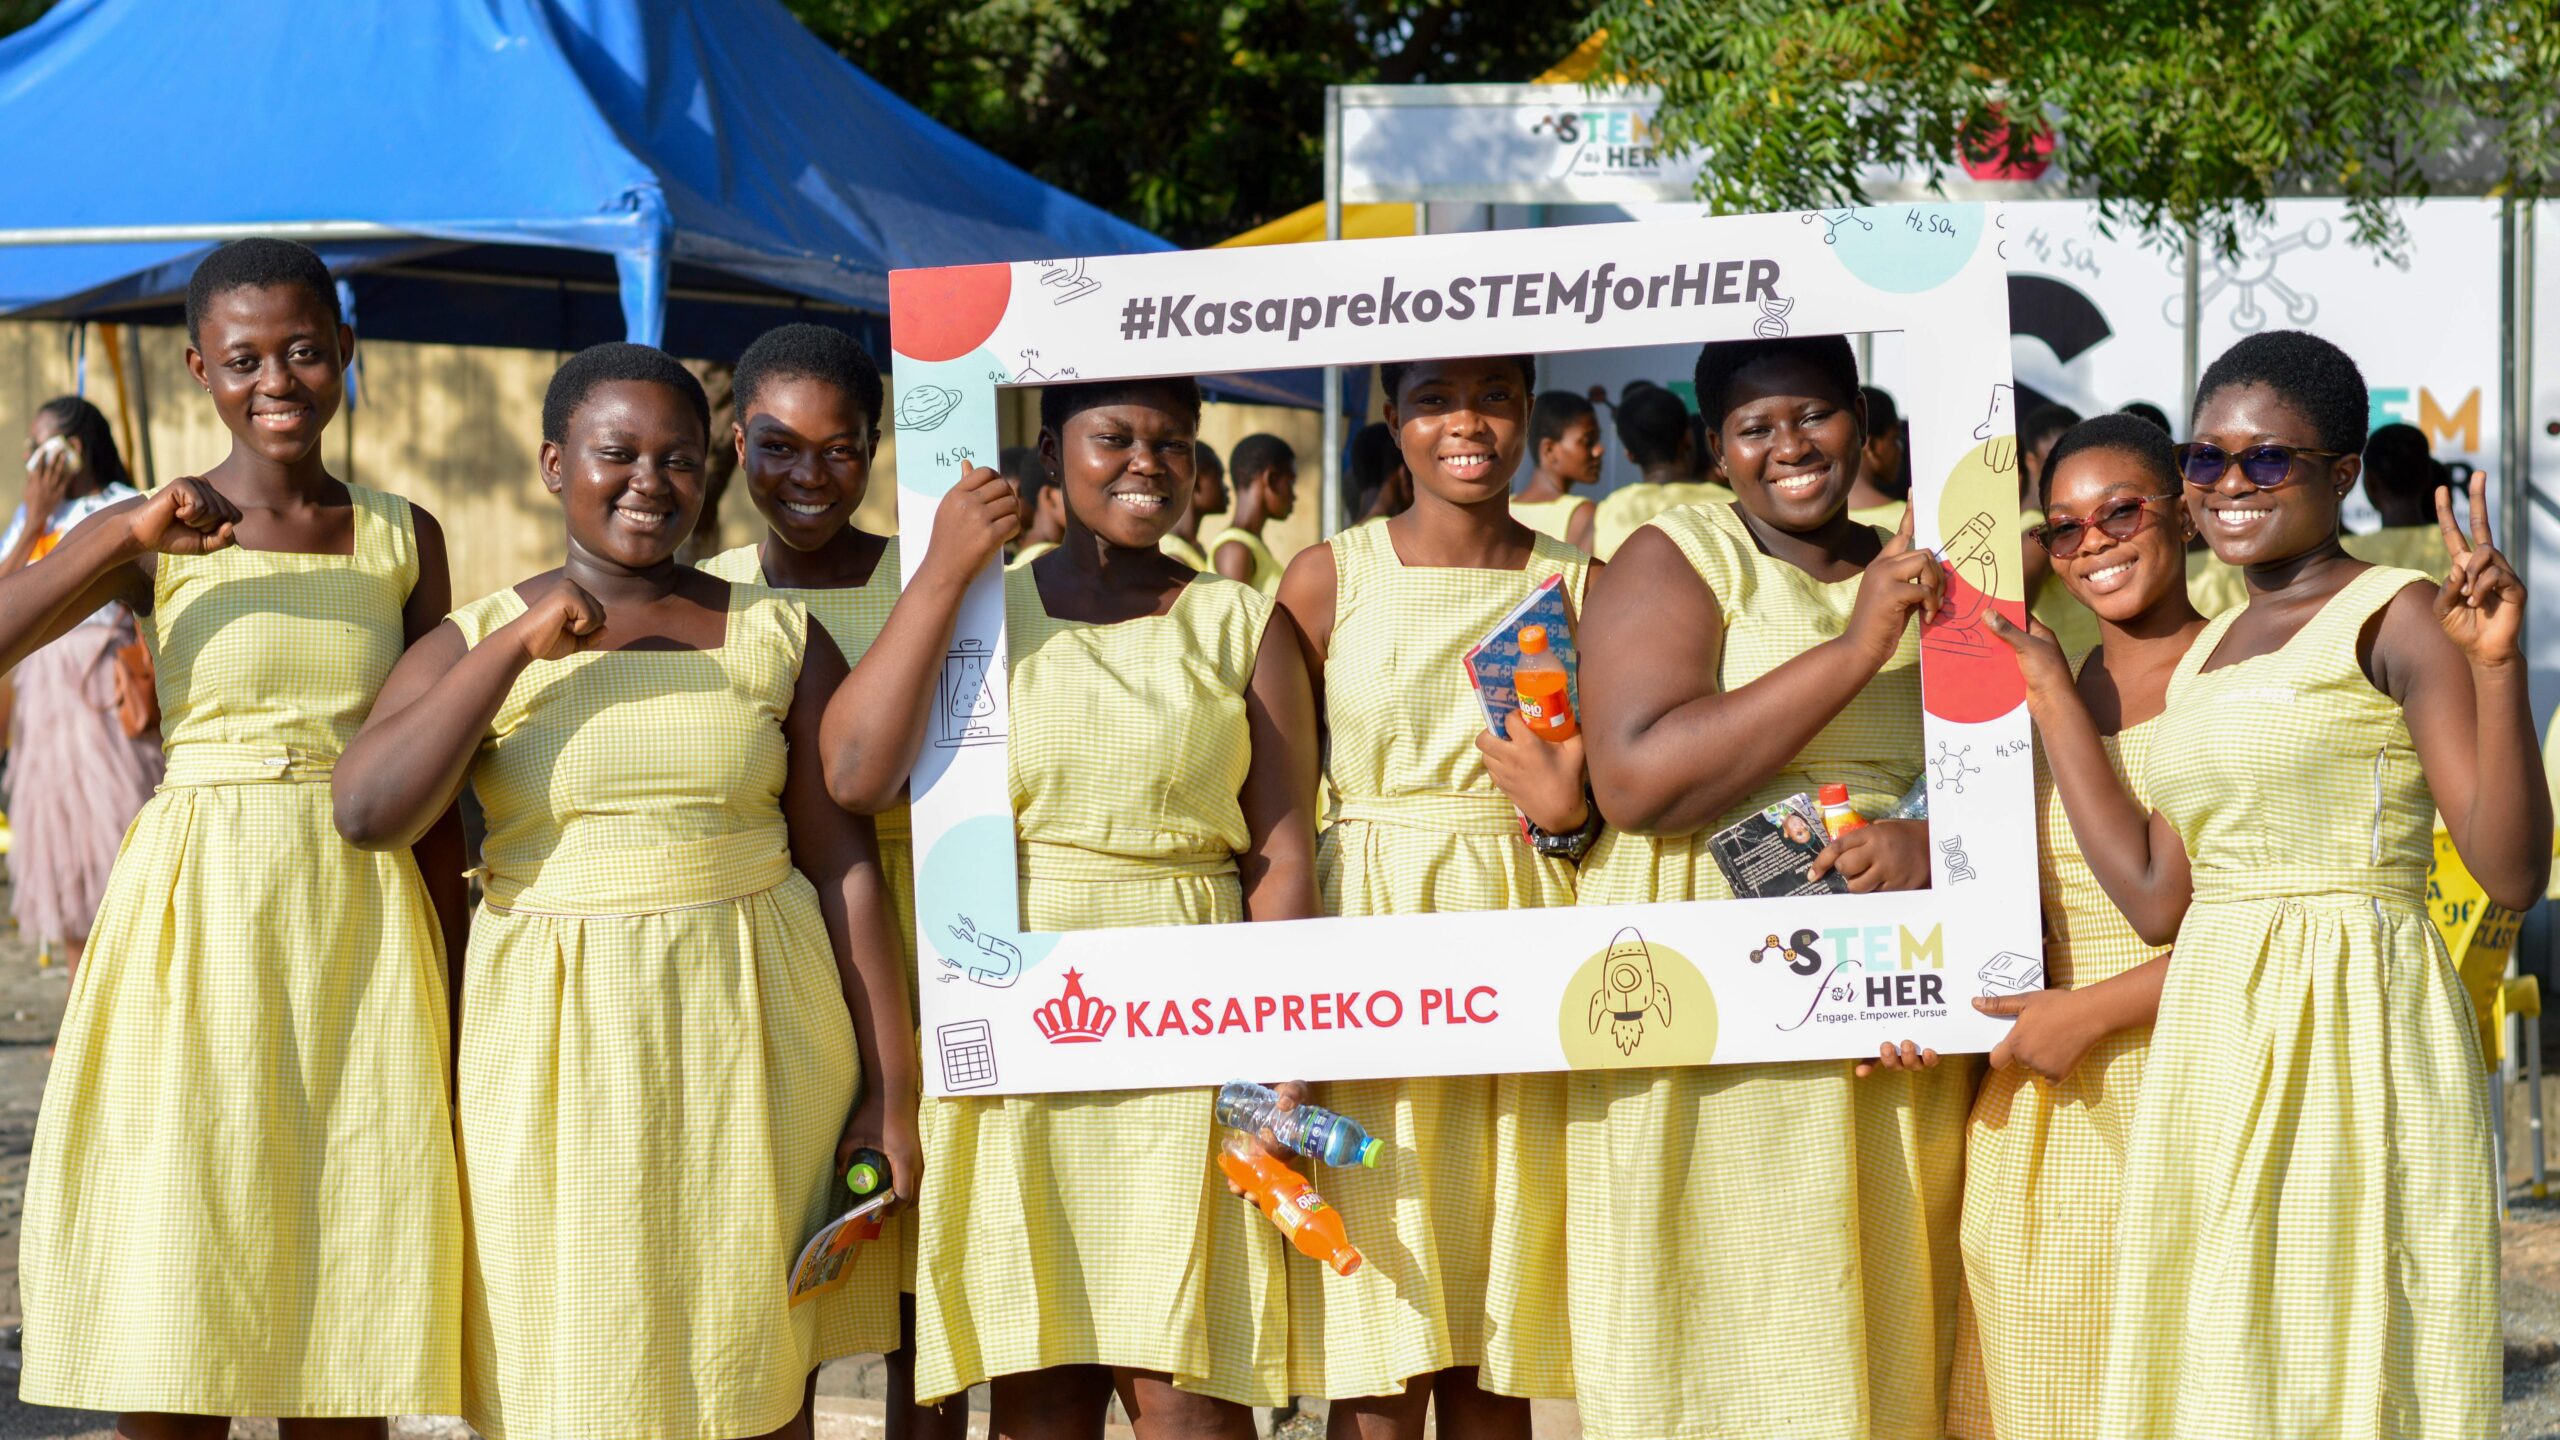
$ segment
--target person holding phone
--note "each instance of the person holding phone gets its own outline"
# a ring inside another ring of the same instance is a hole
[[[136,622],[127,607],[110,603],[21,663],[11,679],[15,694],[8,724],[11,910],[22,934],[40,942],[59,942],[73,979],[128,824],[152,795],[164,771],[147,663],[132,666],[124,657],[140,653]],[[102,508],[138,497],[105,417],[85,399],[63,395],[43,404],[29,428],[30,453],[25,498],[0,539],[0,575],[12,574],[51,550],[84,519]],[[139,730],[128,729],[127,716],[151,722]]]

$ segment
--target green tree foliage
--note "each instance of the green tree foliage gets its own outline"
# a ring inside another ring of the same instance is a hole
[[[1822,0],[1602,0],[1590,24],[1607,29],[1609,62],[1619,73],[1663,88],[1659,125],[1667,143],[1715,156],[1700,180],[1701,197],[1728,211],[1803,208],[1861,200],[1860,170],[1882,164],[1939,181],[1960,153],[2024,155],[2034,136],[2004,116],[2053,116],[2056,160],[2100,202],[2105,218],[2161,235],[2192,227],[2227,248],[2238,223],[2281,194],[2340,194],[2351,200],[2358,240],[2392,254],[2406,241],[2388,198],[2429,193],[2428,163],[2448,153],[2477,153],[2504,193],[2545,194],[2560,153],[2560,5],[2550,0]]]
[[[920,109],[1039,177],[1185,245],[1207,244],[1296,209],[1321,196],[1323,87],[1339,83],[1527,81],[1568,53],[1579,39],[1581,5],[1544,0],[958,0],[789,0],[792,9],[815,33]]]

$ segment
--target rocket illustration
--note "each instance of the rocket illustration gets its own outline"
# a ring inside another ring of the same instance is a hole
[[[1668,987],[1655,979],[1650,952],[1642,936],[1631,926],[1615,934],[1604,959],[1600,987],[1589,999],[1589,1029],[1597,1034],[1605,1017],[1610,1021],[1610,1036],[1623,1055],[1631,1055],[1644,1039],[1643,1018],[1649,1009],[1664,1027],[1671,1023],[1672,998]]]

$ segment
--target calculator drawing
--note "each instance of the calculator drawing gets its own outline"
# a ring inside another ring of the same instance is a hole
[[[944,1074],[946,1090],[954,1092],[987,1087],[994,1084],[997,1078],[990,1026],[983,1019],[941,1025],[936,1032]]]

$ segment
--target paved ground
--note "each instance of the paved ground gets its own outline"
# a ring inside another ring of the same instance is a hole
[[[0,1325],[13,1325],[18,1312],[17,1235],[28,1156],[51,1043],[68,989],[60,966],[43,969],[5,921],[6,884],[0,882]],[[2560,1198],[2534,1200],[2518,1183],[2506,1232],[2504,1297],[2508,1355],[2504,1435],[2507,1440],[2560,1440]],[[817,1440],[873,1440],[881,1433],[877,1361],[832,1365],[821,1377]],[[110,1417],[22,1405],[15,1399],[15,1351],[0,1347],[0,1440],[112,1440]],[[400,1440],[473,1440],[467,1427],[453,1419],[409,1417],[394,1425]],[[1579,1440],[1581,1431],[1569,1402],[1540,1405],[1537,1440]],[[2517,1088],[2510,1128],[2513,1177],[2524,1179],[2521,1087]],[[1323,1431],[1317,1414],[1278,1425],[1280,1440],[1315,1440]],[[245,1422],[234,1426],[234,1437],[274,1440],[273,1422]],[[2556,1129],[2560,1127],[2560,1079],[2545,1082]],[[1115,1440],[1129,1432],[1115,1424]]]

